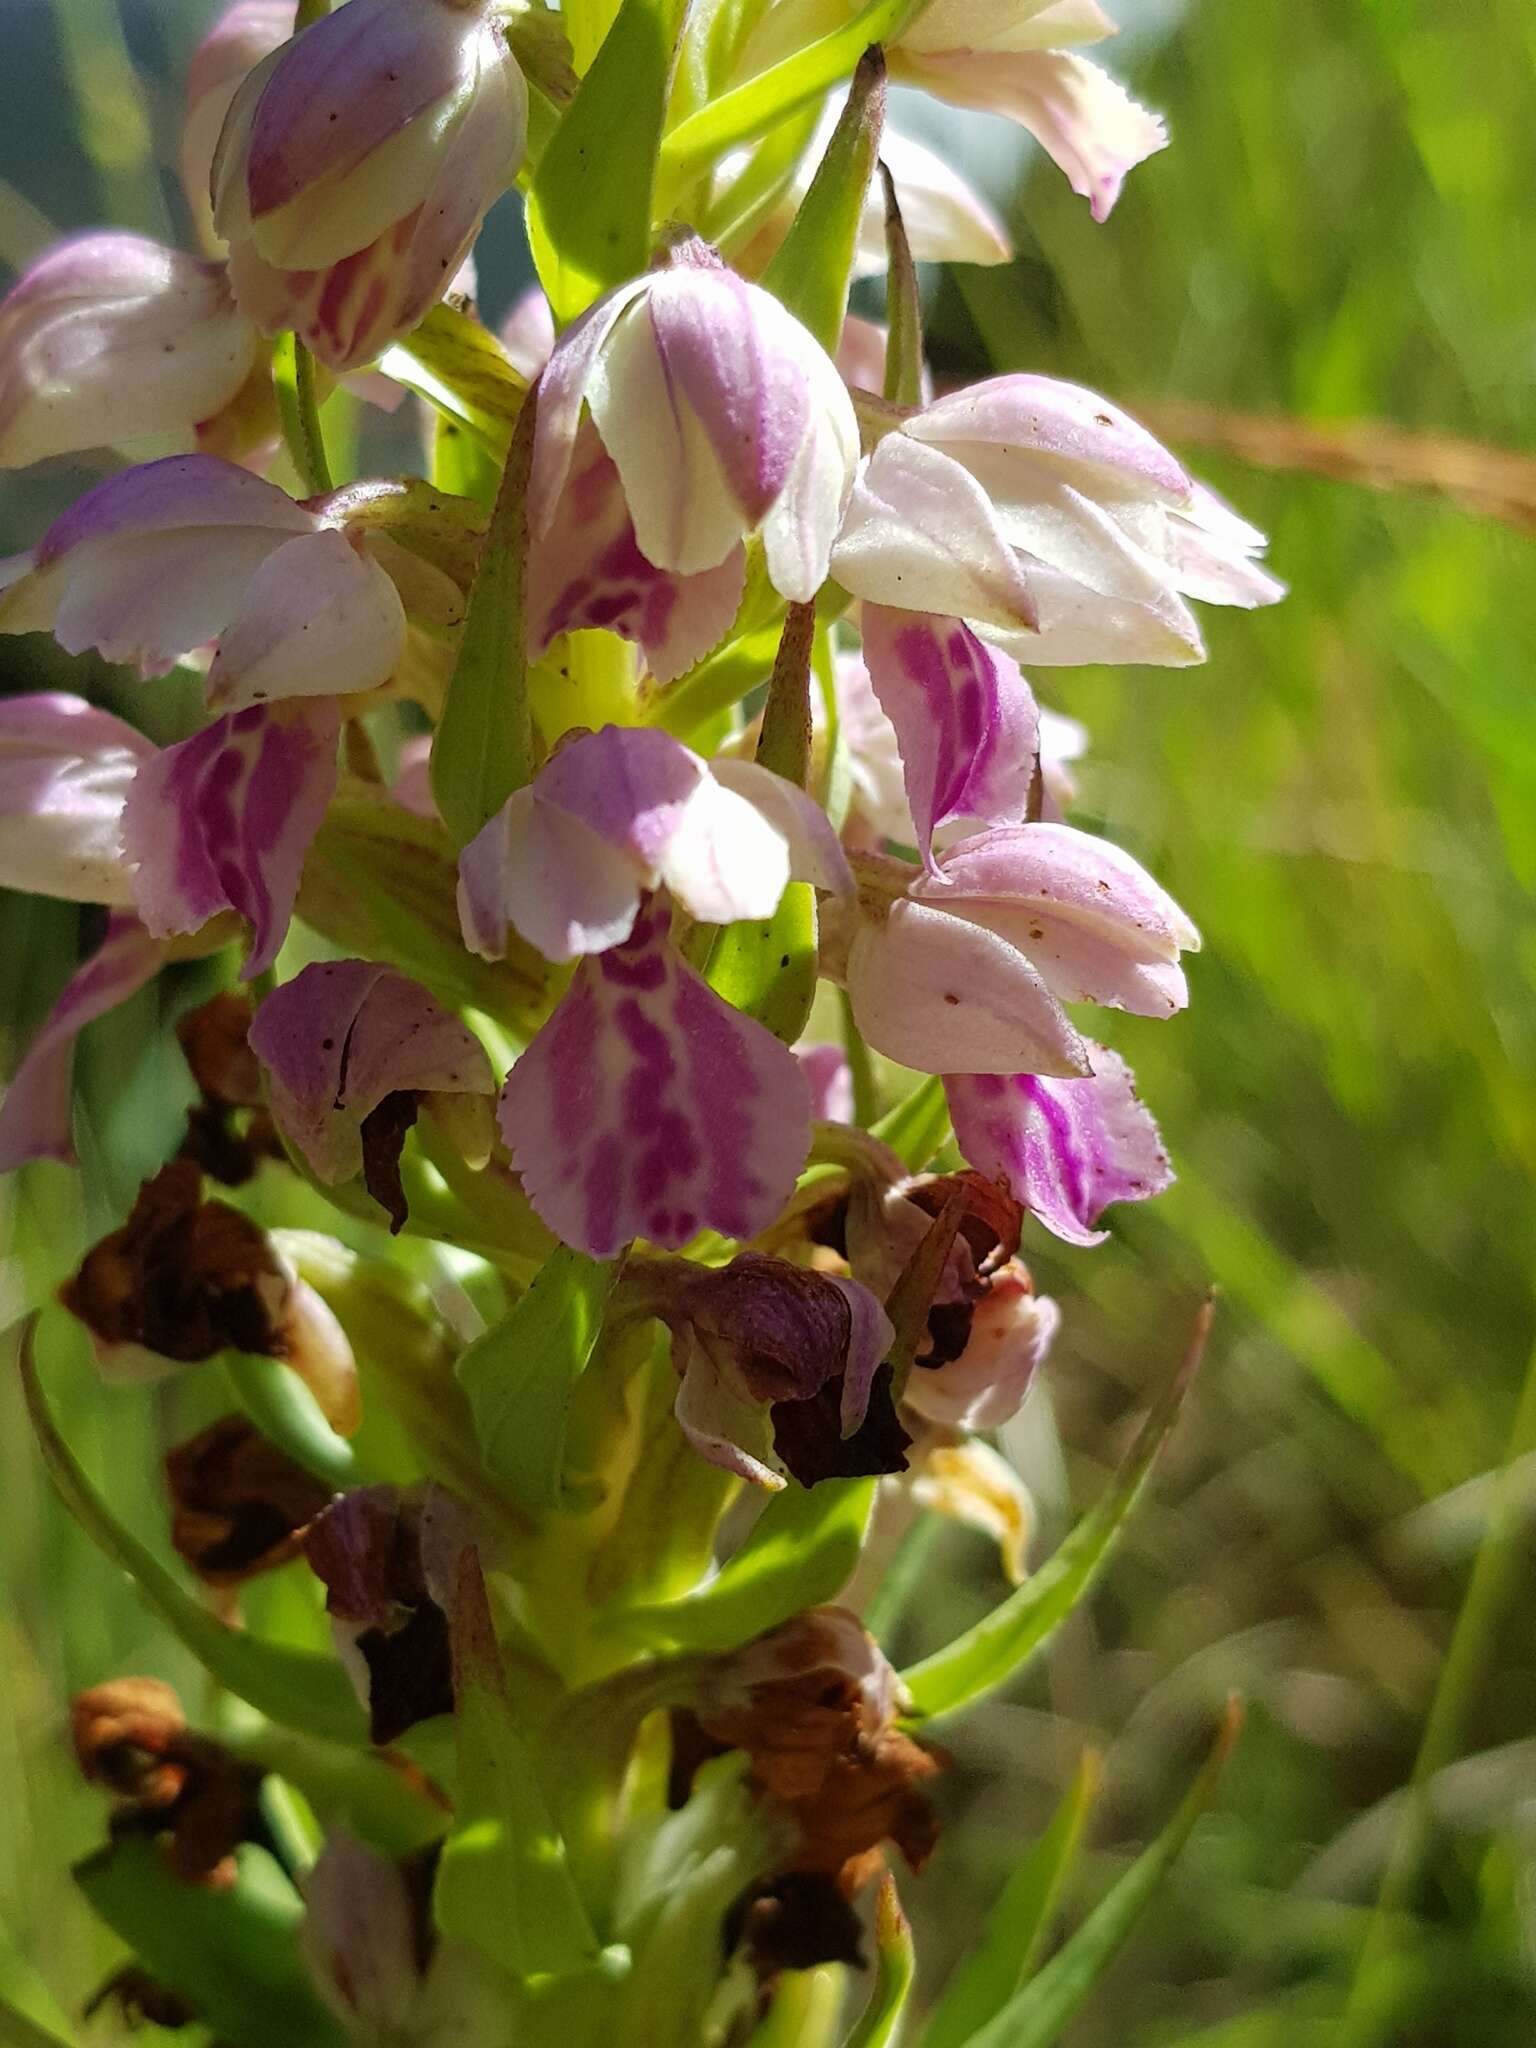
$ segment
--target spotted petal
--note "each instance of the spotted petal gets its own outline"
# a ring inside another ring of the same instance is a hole
[[[194,930],[223,908],[232,908],[252,924],[253,943],[241,977],[249,980],[271,965],[286,933],[304,858],[336,786],[339,714],[333,699],[308,704],[234,712],[143,765],[134,784],[123,818],[123,849],[137,867],[132,888],[142,919],[155,937]]]
[[[596,1256],[610,1257],[634,1237],[677,1248],[707,1226],[735,1239],[750,1237],[770,1223],[789,1194],[810,1146],[810,1092],[793,1054],[759,1024],[730,1008],[690,969],[671,945],[665,903],[655,898],[644,909],[627,944],[581,964],[564,999],[511,1070],[500,1103],[501,1128],[535,1210],[563,1240]]]
[[[980,1173],[1007,1181],[1014,1195],[1056,1235],[1079,1246],[1100,1243],[1107,1233],[1095,1227],[1104,1210],[1116,1201],[1143,1200],[1162,1192],[1174,1179],[1156,1124],[1137,1096],[1131,1071],[1115,1052],[1090,1044],[1093,1072],[1087,1078],[1062,1080],[1029,1074],[946,1076],[945,1084],[957,1141],[964,1156]]]

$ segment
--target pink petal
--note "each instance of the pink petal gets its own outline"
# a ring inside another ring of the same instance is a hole
[[[952,449],[971,442],[1003,447],[1016,457],[1041,459],[1087,489],[1097,482],[1121,496],[1134,495],[1181,503],[1191,502],[1194,485],[1183,467],[1145,428],[1111,402],[1084,387],[1027,372],[989,378],[934,401],[902,429],[914,439]]]
[[[220,240],[213,228],[210,188],[216,148],[231,104],[244,78],[293,34],[296,0],[234,0],[219,16],[191,56],[187,71],[180,155],[181,182],[203,246],[216,250]]]
[[[645,287],[644,279],[636,279],[605,294],[562,334],[540,378],[533,454],[527,497],[529,533],[534,540],[553,522],[577,453],[582,410],[600,354],[620,317]]]
[[[515,302],[501,325],[499,337],[515,369],[531,384],[545,366],[555,347],[556,333],[552,310],[542,287],[534,283],[525,289]]]
[[[119,837],[123,805],[136,772],[156,754],[150,742],[120,720],[74,696],[50,693],[0,699],[0,886],[81,901],[97,901],[124,908],[132,899]]]
[[[397,802],[417,816],[436,820],[438,813],[430,782],[430,767],[432,740],[431,734],[419,734],[405,741],[400,747],[391,794]]]
[[[232,908],[252,925],[252,946],[241,976],[248,981],[271,965],[286,933],[306,853],[324,815],[337,781],[336,744],[341,718],[333,699],[310,704],[235,712],[145,764],[132,789],[122,823],[124,851],[138,866],[133,885],[140,916],[155,937],[195,930],[221,909]]]
[[[830,1275],[850,1307],[852,1325],[839,1410],[840,1430],[845,1439],[853,1435],[865,1420],[874,1376],[893,1346],[895,1332],[883,1306],[872,1292],[855,1280]]]
[[[720,924],[771,918],[790,879],[790,858],[786,840],[755,803],[738,794],[722,780],[707,772],[680,814],[675,830],[657,864],[657,878],[690,913],[705,923]]]
[[[71,978],[13,1076],[0,1107],[0,1172],[8,1172],[31,1160],[48,1158],[71,1164],[75,1156],[71,1131],[71,1078],[75,1040],[84,1026],[122,1003],[153,979],[165,962],[167,948],[151,938],[140,923],[129,915],[112,916],[101,948]]]
[[[603,627],[641,646],[652,674],[662,683],[684,673],[724,638],[737,614],[744,581],[744,554],[739,544],[714,568],[689,576],[657,568],[640,552],[617,472],[590,423],[582,424],[573,468],[548,526],[531,541],[529,569],[529,652],[540,655],[559,633],[584,628]]]
[[[534,1209],[562,1239],[599,1257],[612,1256],[633,1237],[676,1248],[707,1227],[734,1238],[751,1237],[778,1214],[804,1162],[810,1141],[809,1091],[793,1055],[767,1030],[722,1002],[671,947],[666,905],[653,899],[626,945],[581,964],[564,999],[511,1070],[501,1098],[500,1124]]]
[[[284,697],[339,696],[376,687],[390,678],[406,648],[406,619],[398,593],[387,572],[339,531],[328,530],[291,541],[272,552],[251,577],[236,617],[225,629],[208,675],[207,698],[210,706],[230,710]]]
[[[39,567],[47,567],[82,543],[184,529],[244,528],[271,533],[273,546],[281,536],[315,531],[316,517],[275,485],[237,465],[212,456],[187,453],[117,472],[78,498],[47,530],[35,553]]]
[[[280,1125],[323,1182],[334,1183],[354,1177],[363,1167],[360,1123],[388,1095],[397,1091],[489,1094],[495,1085],[480,1041],[420,985],[386,966],[358,960],[312,964],[267,997],[253,1017],[248,1041],[268,1071],[271,1106]]]
[[[1006,1181],[1014,1195],[1059,1237],[1085,1247],[1102,1241],[1106,1233],[1093,1227],[1111,1202],[1145,1200],[1163,1191],[1174,1180],[1156,1124],[1137,1096],[1131,1071],[1117,1054],[1091,1044],[1093,1073],[1084,1079],[1045,1079],[1034,1075],[946,1077],[945,1084],[959,1148],[972,1166],[989,1177]]]
[[[710,772],[715,782],[753,806],[787,846],[790,876],[832,893],[851,894],[855,886],[840,840],[825,811],[806,791],[759,763],[722,755],[711,763]]]
[[[500,959],[506,951],[508,924],[547,958],[558,963],[603,950],[627,938],[638,912],[644,875],[631,855],[613,846],[578,817],[541,797],[536,787],[519,790],[460,853],[458,903],[465,943],[484,958]]]
[[[972,818],[991,824],[1020,823],[1025,817],[1039,747],[1039,714],[1027,681],[1011,658],[985,646],[959,619],[865,605],[861,625],[864,659],[876,697],[893,724],[904,767],[906,792],[920,852],[931,869],[933,829],[955,818]]]
[[[965,1348],[958,1357],[937,1368],[915,1370],[908,1376],[902,1406],[945,1429],[968,1432],[1000,1429],[1017,1411],[1060,1326],[1060,1311],[1053,1301],[1034,1294],[1027,1273],[1015,1266],[998,1273],[975,1308]],[[1091,1086],[1089,1082],[1038,1083],[1062,1090]],[[988,1076],[955,1084],[966,1089],[978,1088]]]
[[[1041,976],[1016,947],[982,926],[911,899],[896,903],[882,926],[861,922],[850,949],[846,983],[857,1026],[870,1046],[905,1065],[928,1073],[1031,1071],[1065,1075],[1086,1072],[1088,1063],[1083,1044]]]
[[[813,1118],[817,1121],[852,1123],[854,1119],[854,1095],[851,1071],[847,1057],[841,1047],[830,1043],[795,1046],[794,1051],[810,1088]]]

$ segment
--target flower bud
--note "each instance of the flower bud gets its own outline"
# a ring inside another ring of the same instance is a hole
[[[259,342],[254,325],[235,305],[222,267],[125,232],[92,233],[58,244],[29,268],[0,304],[0,468],[17,468],[41,459],[170,434],[191,447],[195,428],[236,398],[255,364]]]
[[[192,55],[186,78],[180,160],[182,184],[203,248],[221,254],[224,246],[214,227],[210,191],[213,161],[221,132],[235,95],[249,74],[293,35],[296,0],[235,0],[220,14]]]

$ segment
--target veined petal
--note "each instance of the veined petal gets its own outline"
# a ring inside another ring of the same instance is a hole
[[[1025,572],[1002,530],[985,493],[958,461],[900,431],[883,438],[856,482],[831,559],[831,573],[849,592],[871,603],[945,613],[1015,629],[1035,625],[1036,607]]]
[[[961,816],[995,824],[1023,822],[1039,750],[1039,716],[1032,692],[1014,660],[987,647],[960,619],[865,605],[861,622],[864,659],[875,695],[894,728],[904,768],[906,792],[920,852],[931,870],[933,833],[936,827]]]
[[[1128,170],[1168,145],[1163,120],[1135,102],[1113,78],[1086,59],[1054,49],[1005,53],[987,49],[966,49],[899,58],[892,74],[956,106],[1008,115],[1026,127],[1066,175],[1073,190],[1089,200],[1094,219],[1103,221],[1112,210]]]
[[[855,885],[841,843],[824,809],[806,791],[759,763],[721,755],[709,765],[714,781],[752,805],[765,818],[788,848],[789,876],[836,894],[851,894]]]
[[[336,786],[339,712],[333,699],[310,704],[235,712],[144,764],[134,784],[123,818],[123,851],[138,866],[132,886],[140,915],[154,937],[195,930],[221,909],[232,908],[252,925],[252,946],[241,976],[247,981],[270,966],[285,936],[305,856]]]
[[[861,921],[848,953],[847,986],[857,1025],[870,1046],[907,1066],[930,1073],[1031,1071],[1071,1076],[1089,1070],[1085,1047],[1039,973],[1016,947],[987,928],[910,898],[894,904],[883,926]]]
[[[794,1056],[763,1027],[724,1004],[672,949],[664,903],[655,900],[642,913],[627,945],[581,964],[567,994],[511,1070],[501,1098],[500,1124],[532,1205],[557,1236],[597,1257],[610,1257],[636,1236],[675,1249],[707,1226],[736,1239],[750,1237],[772,1220],[789,1194],[810,1145],[809,1092]]]
[[[132,902],[128,869],[121,852],[120,829],[124,800],[140,767],[154,758],[154,745],[122,721],[72,695],[49,693],[0,699],[0,886],[77,901],[97,901],[121,908]]]
[[[491,1094],[495,1083],[480,1041],[421,986],[393,969],[371,962],[348,960],[313,964],[269,995],[256,1011],[249,1032],[249,1044],[268,1071],[271,1103],[276,1119],[322,1181],[334,1183],[352,1178],[364,1168],[361,1123],[387,1096],[403,1091]]]
[[[960,1151],[979,1172],[1006,1181],[1014,1195],[1053,1233],[1071,1243],[1087,1246],[1101,1242],[1107,1233],[1094,1226],[1112,1202],[1145,1200],[1163,1191],[1174,1179],[1156,1124],[1137,1096],[1131,1071],[1115,1052],[1090,1044],[1093,1072],[1083,1079],[1057,1080],[1034,1075],[946,1077],[945,1085]]]
[[[71,1130],[71,1078],[75,1040],[84,1026],[125,1001],[154,978],[166,960],[166,946],[152,939],[135,917],[114,914],[101,947],[71,978],[13,1076],[0,1107],[0,1172],[8,1172],[29,1161],[44,1158],[70,1163],[75,1158]]]
[[[207,701],[219,709],[246,707],[270,699],[309,696],[338,696],[373,688],[389,679],[406,649],[406,619],[397,590],[384,569],[333,528],[289,541],[268,555],[249,580],[238,614],[223,633],[208,676]]]
[[[1184,912],[1135,859],[1114,843],[1066,825],[1041,822],[979,833],[944,852],[937,877],[921,876],[912,885],[913,896],[968,913],[981,904],[1018,905],[1117,939],[1137,958],[1172,962],[1182,950],[1198,949],[1199,934]]]

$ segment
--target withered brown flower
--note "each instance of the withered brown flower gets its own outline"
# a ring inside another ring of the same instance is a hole
[[[175,1549],[199,1576],[212,1585],[230,1585],[280,1565],[299,1553],[304,1529],[329,1503],[333,1491],[262,1436],[246,1418],[231,1414],[219,1419],[166,1454],[165,1472],[173,1510],[171,1535]]]

